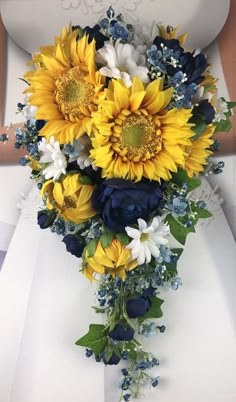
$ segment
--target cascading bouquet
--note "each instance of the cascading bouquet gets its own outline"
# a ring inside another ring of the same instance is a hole
[[[173,237],[184,246],[188,233],[193,232],[199,219],[212,217],[204,201],[191,199],[191,192],[202,183],[198,174],[206,172],[220,173],[223,163],[213,163],[211,156],[220,144],[212,138],[215,131],[229,131],[231,110],[235,104],[218,97],[215,78],[211,74],[206,57],[198,50],[187,52],[182,48],[187,35],[177,36],[177,29],[154,24],[148,34],[126,22],[121,14],[116,15],[111,6],[105,18],[93,27],[70,26],[62,30],[54,45],[42,47],[39,53],[34,54],[31,64],[36,67],[25,74],[24,79],[28,85],[25,104],[18,104],[18,108],[26,117],[25,126],[16,130],[16,147],[25,146],[30,154],[21,160],[21,164],[30,166],[45,205],[38,213],[38,224],[63,236],[67,251],[78,257],[78,266],[88,279],[97,283],[95,312],[105,315],[104,325],[90,324],[88,333],[79,339],[76,344],[85,347],[87,357],[94,356],[95,360],[109,365],[118,364],[122,359],[131,362],[122,369],[121,398],[126,401],[138,396],[139,385],[148,382],[154,387],[158,385],[158,378],[150,375],[148,370],[160,363],[157,357],[142,349],[141,338],[164,332],[165,326],[155,320],[162,318],[160,291],[163,287],[177,289],[181,283],[177,270],[177,262],[184,248],[173,247]]]

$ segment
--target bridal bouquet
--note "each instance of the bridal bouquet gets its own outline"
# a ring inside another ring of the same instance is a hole
[[[122,401],[138,397],[140,386],[149,383],[153,388],[158,385],[160,379],[149,370],[159,365],[159,359],[150,351],[145,351],[142,346],[142,337],[159,336],[166,330],[161,320],[163,299],[159,296],[162,288],[176,289],[182,284],[177,269],[177,264],[189,233],[194,232],[198,221],[212,216],[203,200],[191,198],[192,191],[201,184],[200,173],[220,173],[224,163],[214,163],[211,156],[220,144],[212,138],[216,131],[229,131],[231,110],[235,104],[218,97],[216,83],[204,54],[200,50],[186,51],[183,47],[187,34],[179,36],[173,27],[153,24],[149,31],[129,24],[110,7],[105,17],[93,27],[70,26],[63,29],[53,45],[41,47],[39,53],[35,53],[30,64],[36,66],[23,76],[27,84],[25,104],[18,103],[18,108],[26,117],[25,126],[16,130],[16,147],[25,146],[29,154],[20,160],[22,165],[29,165],[45,205],[38,213],[38,223],[42,229],[48,228],[62,236],[67,250],[78,258],[78,269],[92,282],[97,282],[95,312],[104,315],[104,324],[90,324],[88,332],[75,343],[84,347],[86,356],[108,365],[115,365],[125,360],[120,383]]]

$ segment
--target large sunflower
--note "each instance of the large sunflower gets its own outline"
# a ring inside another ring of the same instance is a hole
[[[196,140],[191,141],[191,146],[185,148],[186,158],[184,168],[186,170],[189,177],[193,177],[194,175],[198,176],[200,172],[204,171],[204,165],[208,165],[207,159],[213,152],[209,147],[215,142],[212,138],[215,130],[215,126],[211,125],[206,128],[203,134]]]
[[[26,73],[25,77],[30,85],[25,92],[32,93],[28,101],[33,105],[38,106],[38,110],[36,114],[36,119],[42,119],[48,121],[39,133],[47,138],[53,135],[61,143],[71,142],[85,133],[91,134],[92,126],[91,114],[96,108],[97,97],[103,86],[104,79],[96,69],[95,60],[95,40],[88,44],[88,38],[85,34],[81,39],[77,39],[79,30],[75,30],[63,28],[60,38],[55,38],[55,46],[48,46],[40,48],[40,54],[34,55],[33,62],[36,66],[36,70]]]
[[[98,105],[98,111],[93,113],[94,125],[97,130],[92,140],[93,148],[90,152],[95,165],[102,168],[102,176],[107,178],[118,177],[139,181],[143,176],[151,180],[168,180],[172,177],[170,171],[176,172],[178,166],[184,164],[184,153],[183,146],[191,146],[191,138],[194,134],[191,129],[192,124],[188,123],[191,116],[191,110],[184,109],[180,110],[174,109],[170,110],[166,109],[172,97],[172,87],[163,91],[163,82],[160,78],[152,82],[145,88],[141,81],[135,76],[132,86],[127,89],[122,81],[112,80],[110,88],[104,91],[104,96],[99,98]]]

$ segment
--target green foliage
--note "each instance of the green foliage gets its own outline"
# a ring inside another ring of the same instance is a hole
[[[165,263],[168,273],[172,275],[170,276],[178,274],[177,268],[178,260],[176,261],[177,262]],[[178,259],[181,255],[183,251],[183,248],[173,248],[175,249],[171,249],[171,250],[173,254],[177,254],[178,255]]]
[[[95,253],[97,246],[99,240],[97,239],[92,239],[92,241],[91,239],[87,245],[84,250],[86,249],[88,252],[88,257],[93,257]]]
[[[118,233],[116,234],[116,238],[119,240],[122,245],[126,246],[130,241],[130,240],[127,234],[123,232]]]
[[[101,355],[99,354],[103,353],[106,348],[108,341],[107,336],[105,332],[105,326],[100,324],[90,324],[89,328],[89,332],[78,340],[76,343],[76,345],[85,347],[92,350],[96,355]]]
[[[110,246],[112,242],[114,236],[111,232],[107,231],[104,231],[104,232],[100,239],[101,243],[103,248],[106,248]]]
[[[197,140],[201,135],[206,130],[207,126],[204,120],[204,117],[199,114],[196,114],[191,117],[189,121],[190,123],[194,123],[196,125],[194,126],[190,129],[196,133],[197,134],[193,137],[192,138],[193,140]]]
[[[188,176],[186,171],[182,169],[179,169],[177,173],[173,173],[172,178],[172,182],[176,183],[180,188],[185,182],[188,186],[188,192],[190,192],[201,185],[201,180],[196,178],[191,178]]]
[[[196,218],[198,219],[202,219],[211,218],[213,216],[211,212],[204,208],[200,208],[196,206],[195,202],[192,202],[190,203],[192,211],[195,213],[197,213]]]
[[[195,228],[194,225],[190,226],[191,227],[186,227],[175,219],[171,214],[168,214],[165,220],[169,225],[170,227],[170,231],[173,236],[177,241],[183,245],[185,244],[188,233],[195,232]]]
[[[154,296],[150,296],[149,298],[151,302],[151,306],[149,310],[146,314],[139,318],[140,323],[141,322],[147,319],[158,318],[162,317],[163,314],[161,309],[161,305],[162,305],[164,301],[161,299]]]

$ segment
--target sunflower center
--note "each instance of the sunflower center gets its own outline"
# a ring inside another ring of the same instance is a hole
[[[71,121],[82,119],[84,116],[85,109],[88,109],[89,114],[89,106],[93,103],[94,93],[95,95],[94,85],[86,80],[87,74],[82,71],[79,66],[77,66],[67,71],[60,77],[56,81],[56,89],[55,93],[56,99],[60,110],[64,115],[67,120],[73,120]]]
[[[152,116],[142,114],[130,113],[129,111],[129,115],[124,118],[124,116],[116,120],[117,125],[113,129],[112,144],[113,150],[117,152],[123,159],[123,161],[132,160],[133,162],[144,161],[151,158],[161,149],[160,130],[153,120]]]

